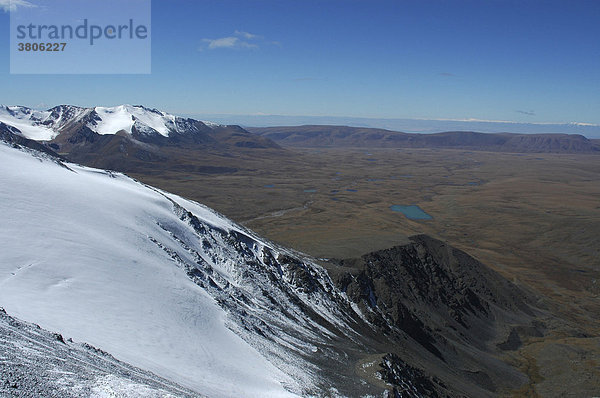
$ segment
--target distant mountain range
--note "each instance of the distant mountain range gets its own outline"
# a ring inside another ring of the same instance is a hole
[[[537,134],[485,133],[466,131],[445,132],[432,134],[425,134],[405,133],[381,129],[323,125],[309,125],[303,126],[268,127],[262,128],[247,128],[251,132],[274,141],[283,146],[298,147],[350,147],[373,148],[448,148],[503,152],[540,153],[600,153],[600,145],[598,140],[591,140],[581,135],[575,134]]]
[[[187,116],[223,123],[238,124],[245,128],[250,126],[257,127],[297,126],[304,125],[330,125],[366,128],[375,128],[412,133],[420,133],[427,134],[448,131],[473,131],[489,133],[509,132],[523,134],[579,134],[589,138],[600,139],[600,124],[574,122],[562,123],[544,123],[470,119],[421,119],[399,118],[379,118],[328,116],[300,116],[278,115],[246,115],[224,114],[191,114]]]
[[[276,149],[280,147],[271,140],[250,133],[239,126],[225,125],[185,118],[141,106],[123,105],[109,108],[105,107],[84,108],[70,105],[61,105],[44,111],[40,111],[20,106],[0,106],[0,128],[28,139],[37,141],[56,152],[66,156],[69,160],[93,166],[105,168],[113,168],[123,171],[131,171],[150,162],[161,162],[167,164],[169,160],[178,159],[181,151],[235,151],[247,148]]]
[[[283,152],[282,147],[351,147],[374,148],[448,148],[504,152],[541,153],[600,153],[600,140],[589,139],[579,134],[539,134],[485,133],[469,131],[457,131],[428,134],[407,133],[375,128],[322,125],[245,128],[235,125],[228,125],[177,116],[142,106],[124,105],[113,107],[98,107],[86,108],[69,105],[60,105],[44,111],[36,110],[20,106],[0,106],[0,129],[37,142],[72,161],[95,167],[105,168],[128,172],[182,167],[201,172],[230,172],[235,170],[231,167],[222,167],[206,157],[204,163],[198,164],[199,154],[225,154],[229,157],[252,153],[257,150]]]

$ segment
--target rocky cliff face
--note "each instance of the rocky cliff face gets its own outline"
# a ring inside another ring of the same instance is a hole
[[[428,352],[411,365],[421,364],[421,368],[431,370],[439,365],[454,374],[455,380],[462,379],[477,385],[486,393],[495,393],[509,385],[517,386],[525,380],[523,375],[496,359],[498,353],[501,349],[516,348],[506,342],[515,340],[513,325],[528,325],[520,328],[534,334],[542,333],[543,327],[534,321],[534,310],[527,304],[532,299],[527,293],[464,252],[426,235],[419,235],[411,238],[410,244],[366,254],[359,258],[336,261],[335,274],[336,284],[361,311],[366,319],[385,335],[392,339],[405,333],[419,348],[416,352]],[[384,363],[393,364],[395,356],[391,356]]]

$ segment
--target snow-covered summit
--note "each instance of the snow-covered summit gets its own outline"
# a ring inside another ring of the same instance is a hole
[[[141,127],[147,127],[166,137],[169,136],[169,132],[177,129],[175,116],[153,109],[148,109],[140,106],[124,105],[113,107],[95,107],[93,109],[97,117],[95,124],[87,124],[91,129],[100,134],[114,134],[119,131],[124,131],[132,135],[132,129],[136,124]]]
[[[175,134],[185,134],[194,122],[200,123],[208,128],[215,128],[221,126],[217,123],[198,121],[184,118],[139,105],[123,105],[112,107],[101,107],[85,108],[68,105],[60,105],[44,111],[35,110],[20,106],[2,106],[0,108],[0,121],[16,128],[27,138],[39,141],[46,141],[53,140],[64,131],[79,123],[81,127],[87,127],[92,131],[101,135],[116,134],[123,131],[129,134],[158,134],[165,137]]]

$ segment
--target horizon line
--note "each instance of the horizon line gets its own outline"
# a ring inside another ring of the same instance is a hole
[[[325,118],[346,119],[387,120],[391,121],[400,120],[431,121],[438,121],[442,122],[446,121],[455,122],[470,122],[493,123],[519,124],[542,125],[573,125],[585,127],[600,127],[600,124],[584,122],[572,121],[567,122],[563,121],[559,122],[534,122],[522,121],[500,120],[489,119],[467,118],[429,118],[407,117],[379,117],[357,116],[316,115],[302,115],[280,114],[250,113],[246,114],[242,113],[220,113],[208,112],[210,113],[197,112],[191,113],[187,112],[182,114],[191,116],[195,115],[233,116],[256,117],[268,117],[311,118]]]
[[[413,120],[413,121],[448,122],[485,123],[498,123],[513,124],[536,125],[567,125],[585,127],[600,127],[598,123],[581,122],[577,121],[545,122],[521,121],[502,120],[471,118],[430,118],[408,117],[380,117],[356,116],[316,115],[266,114],[268,113],[248,113],[188,112],[176,112],[166,111],[170,113],[188,116],[201,115],[208,116],[212,115],[217,116],[260,117],[319,118],[352,119],[358,119],[382,121]],[[62,105],[75,106],[83,108],[105,107],[100,105],[90,107],[63,103],[45,108],[42,106],[32,106],[0,104],[0,107],[5,106],[3,107],[21,106],[37,110],[48,110],[54,107]],[[112,107],[115,107],[127,105],[132,106],[141,106],[147,108],[160,110],[160,108],[143,105],[135,105],[127,103],[121,103]]]

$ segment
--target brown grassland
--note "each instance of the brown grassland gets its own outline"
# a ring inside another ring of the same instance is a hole
[[[319,258],[346,258],[404,243],[409,235],[424,233],[443,240],[467,252],[519,285],[534,292],[541,298],[538,304],[552,314],[546,321],[549,330],[545,337],[531,338],[517,351],[507,353],[503,359],[522,369],[530,377],[530,384],[510,393],[519,396],[600,395],[600,238],[600,156],[577,154],[523,154],[431,149],[294,149],[279,153],[269,150],[254,150],[241,157],[230,157],[222,153],[211,154],[202,159],[188,159],[188,163],[236,167],[238,172],[219,174],[198,174],[176,170],[140,174],[128,173],[143,181],[204,203],[272,240]],[[409,220],[402,214],[389,210],[394,205],[417,204],[434,219],[428,220]]]

